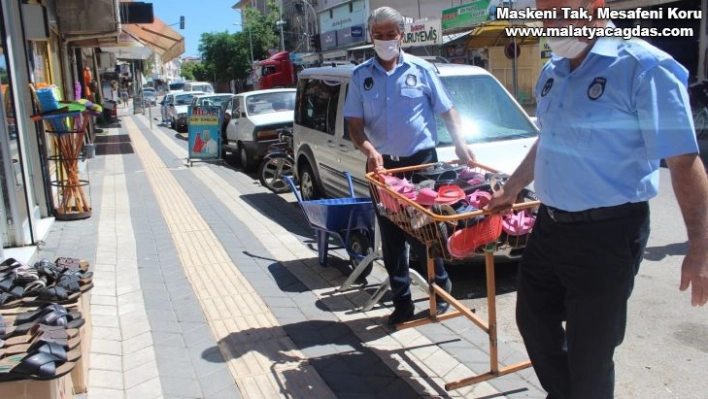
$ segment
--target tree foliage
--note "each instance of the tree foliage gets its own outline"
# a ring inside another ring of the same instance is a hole
[[[202,33],[199,49],[202,55],[202,63],[195,65],[191,71],[194,79],[210,81],[215,79],[219,81],[228,81],[232,79],[241,79],[247,77],[251,68],[251,49],[255,60],[262,60],[268,58],[270,49],[279,48],[279,34],[275,23],[279,20],[279,8],[276,2],[269,0],[268,5],[269,12],[265,15],[252,8],[246,8],[243,12],[243,22],[242,31],[234,34],[226,32],[216,33]]]
[[[188,80],[195,80],[193,71],[195,67],[195,66],[199,64],[195,62],[184,62],[180,67],[180,76],[185,79]]]

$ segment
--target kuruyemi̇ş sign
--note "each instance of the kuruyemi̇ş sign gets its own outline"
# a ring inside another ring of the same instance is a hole
[[[220,158],[221,139],[220,131],[221,125],[221,107],[190,106],[188,113],[188,125],[189,159],[216,159]]]

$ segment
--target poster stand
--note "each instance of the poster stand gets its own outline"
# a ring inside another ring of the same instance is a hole
[[[221,107],[213,106],[189,106],[187,115],[188,121],[188,154],[187,163],[191,167],[194,160],[219,160],[223,162],[221,154],[221,123],[223,116],[221,111]]]

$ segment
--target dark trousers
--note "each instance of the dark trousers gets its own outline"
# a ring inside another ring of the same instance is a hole
[[[630,296],[648,238],[650,229],[649,207],[640,206],[638,211],[624,217],[592,222],[560,223],[551,219],[543,205],[540,209],[533,232],[520,263],[516,316],[518,325],[535,371],[549,398],[595,399],[614,398],[614,350],[624,339],[627,316],[627,302]]]
[[[424,262],[428,259],[425,245],[415,238],[407,234],[387,218],[376,213],[381,236],[383,261],[389,276],[394,306],[399,306],[411,301],[410,280],[408,258],[406,254],[406,241],[410,246],[410,250],[416,255],[420,262]],[[394,160],[384,155],[384,168],[389,169],[405,167],[437,162],[438,158],[435,149],[421,151],[409,157]],[[447,282],[448,276],[442,258],[434,258],[436,284],[443,286]]]

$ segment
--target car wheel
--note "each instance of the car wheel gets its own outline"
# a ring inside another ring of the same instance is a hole
[[[304,166],[300,175],[300,191],[302,199],[306,201],[320,199],[322,198],[322,193],[320,189],[315,176],[310,165],[309,164]]]
[[[249,172],[253,171],[254,167],[254,164],[252,160],[251,161],[251,156],[245,146],[241,145],[239,149],[239,155],[241,166],[242,167],[244,171]]]
[[[266,156],[259,166],[258,176],[262,185],[275,193],[280,194],[285,193],[290,191],[290,188],[283,176],[292,176],[293,164],[286,156]]]

